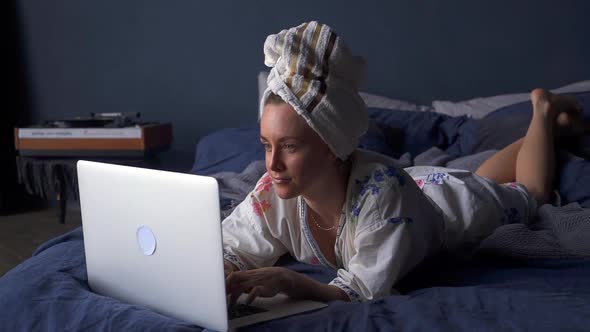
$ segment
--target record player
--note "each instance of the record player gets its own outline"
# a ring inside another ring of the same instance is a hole
[[[137,112],[131,113],[90,113],[90,117],[77,117],[72,119],[58,120],[48,120],[44,121],[39,125],[32,127],[47,128],[121,128],[144,124],[140,120],[141,113]]]
[[[172,141],[172,127],[170,123],[157,123],[140,121],[140,113],[90,113],[90,117],[79,117],[71,119],[44,121],[40,124],[24,128],[15,128],[15,147],[21,156],[76,157],[137,157],[165,150],[169,147]]]

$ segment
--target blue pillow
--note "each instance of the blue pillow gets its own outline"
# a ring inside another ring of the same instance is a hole
[[[258,160],[264,160],[264,150],[260,142],[260,134],[258,125],[253,127],[235,128],[224,128],[202,138],[197,145],[195,160],[190,173],[202,175],[209,175],[221,172],[234,172],[238,173],[242,171],[252,162]]]
[[[590,208],[590,161],[575,157],[576,158],[570,158],[562,159],[558,166],[559,175],[557,178],[557,187],[561,196],[562,206],[572,202],[578,202],[582,207]]]
[[[372,151],[395,158],[398,158],[400,154],[395,148],[388,143],[388,136],[394,135],[394,130],[392,129],[385,128],[380,125],[373,119],[369,119],[369,124],[367,132],[359,138],[359,148],[360,148]],[[397,134],[401,133],[400,129]]]
[[[458,130],[467,119],[465,116],[457,117],[453,117],[438,113],[426,111],[407,111],[373,108],[369,108],[369,115],[378,125],[381,129],[385,137],[387,143],[394,152],[394,158],[408,151],[412,156],[416,156],[434,146],[445,149],[456,140],[458,134]]]

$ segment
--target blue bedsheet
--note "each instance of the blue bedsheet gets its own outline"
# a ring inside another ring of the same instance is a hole
[[[468,261],[439,257],[426,262],[400,282],[403,294],[365,303],[332,302],[327,308],[318,311],[254,325],[244,330],[291,331],[313,330],[350,331],[382,330],[389,331],[489,331],[512,330],[547,331],[584,331],[590,324],[590,259],[518,261],[495,257],[480,257]],[[109,330],[118,331],[199,331],[199,327],[159,314],[141,306],[131,305],[90,292],[87,281],[81,228],[41,245],[32,258],[10,271],[0,279],[0,331],[30,331],[34,330],[55,331]],[[322,281],[330,281],[334,274],[330,269],[297,263],[285,257],[282,264]]]

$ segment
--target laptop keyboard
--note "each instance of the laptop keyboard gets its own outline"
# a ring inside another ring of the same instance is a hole
[[[230,306],[228,309],[228,317],[230,320],[233,319],[268,311],[268,310],[262,308],[244,304],[237,304]]]

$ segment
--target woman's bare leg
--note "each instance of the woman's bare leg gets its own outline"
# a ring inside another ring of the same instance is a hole
[[[554,122],[557,115],[551,102],[551,96],[547,91],[540,89],[536,89],[531,92],[531,101],[533,105],[533,112],[532,119],[517,156],[516,165],[516,181],[526,186],[528,190],[535,198],[540,205],[547,202],[552,189],[555,169],[554,126]]]
[[[523,142],[524,138],[520,138],[520,139],[507,146],[493,155],[480,165],[476,172],[477,175],[483,176],[497,183],[507,183],[516,181],[516,170],[517,156]]]
[[[506,147],[494,155],[481,165],[476,172],[479,176],[484,176],[498,183],[503,183],[516,181],[524,185],[540,204],[546,203],[552,190],[555,168],[555,150],[554,146],[555,126],[564,131],[576,131],[579,126],[585,124],[577,120],[581,119],[581,110],[573,100],[569,98],[552,94],[544,89],[536,89],[531,92],[531,100],[533,108],[533,115],[526,136]]]

